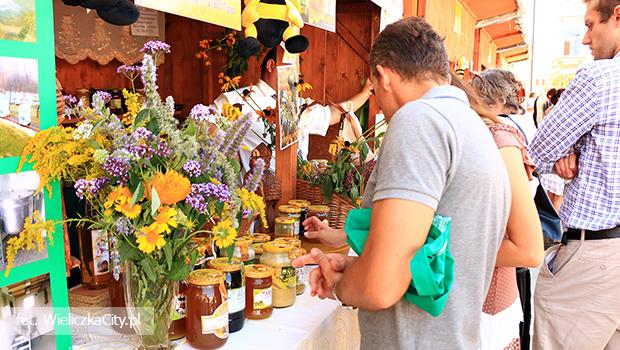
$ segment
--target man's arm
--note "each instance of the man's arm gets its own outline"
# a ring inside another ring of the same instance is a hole
[[[361,108],[371,95],[372,86],[369,79],[367,79],[361,91],[356,94],[346,101],[340,102],[339,104],[345,111],[350,112],[354,112]],[[330,126],[339,123],[341,114],[342,114],[340,110],[333,106],[329,106],[331,113],[330,122]]]
[[[378,201],[373,204],[372,223],[367,242],[360,257],[346,269],[343,277],[337,285],[336,293],[343,303],[372,311],[385,309],[393,305],[403,297],[411,281],[410,261],[426,240],[432,221],[434,209],[423,204],[411,201],[398,199],[387,199]]]
[[[579,139],[596,125],[596,119],[598,104],[596,92],[596,81],[591,77],[586,69],[581,69],[577,74],[550,114],[544,118],[534,139],[530,145],[529,152],[538,172],[542,174],[553,172],[556,161],[568,155]]]

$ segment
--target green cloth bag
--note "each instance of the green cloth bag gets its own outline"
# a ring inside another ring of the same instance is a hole
[[[413,280],[403,298],[413,304],[435,317],[439,316],[445,307],[454,279],[454,260],[450,252],[450,230],[451,218],[435,214],[426,242],[410,261],[410,268]],[[349,212],[344,229],[347,235],[347,242],[357,254],[361,254],[368,237],[372,209],[362,208],[364,209],[354,209]]]

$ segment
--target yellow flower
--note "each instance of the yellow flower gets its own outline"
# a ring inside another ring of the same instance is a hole
[[[213,229],[213,238],[216,245],[221,249],[227,248],[233,244],[237,236],[237,231],[232,226],[231,220],[225,220],[217,223],[217,224]]]
[[[328,152],[333,156],[335,156],[337,154],[338,150],[338,148],[336,144],[332,143],[329,145]]]
[[[152,225],[158,233],[164,233],[162,232],[171,233],[171,227],[176,228],[178,226],[176,218],[177,214],[177,210],[173,208],[166,206],[162,206],[164,207],[160,207],[159,212],[155,219],[155,221]]]
[[[130,219],[135,219],[141,212],[142,208],[140,204],[137,204],[131,205],[131,199],[124,204],[119,206],[118,204],[115,208],[115,209],[123,214]]]
[[[138,249],[146,254],[150,253],[156,249],[160,249],[165,246],[166,242],[162,235],[159,234],[153,224],[152,225],[141,228],[136,241],[138,245]]]
[[[163,174],[159,171],[148,187],[149,191],[147,193],[149,196],[151,191],[151,186],[155,188],[159,197],[160,201],[162,205],[171,205],[183,200],[187,197],[191,191],[191,185],[189,180],[179,173],[173,170],[170,170]]]
[[[233,78],[223,75],[222,77],[225,82],[222,84],[221,89],[224,92],[230,91],[235,89],[238,87],[241,77],[242,76],[238,76]]]
[[[119,206],[124,205],[127,201],[131,201],[132,195],[127,187],[116,187],[108,196],[108,200],[103,204],[106,209],[113,207],[115,205]]]
[[[230,121],[234,121],[238,119],[242,114],[239,108],[236,107],[231,105],[227,102],[225,102],[222,107],[222,115]]]
[[[47,236],[53,245],[53,234],[55,226],[53,221],[44,221],[40,216],[39,211],[34,211],[32,217],[27,217],[24,221],[24,227],[22,231],[18,236],[10,238],[7,242],[6,253],[7,264],[6,265],[5,276],[8,276],[10,271],[13,266],[16,257],[20,250],[24,250],[29,251],[35,248],[35,242],[39,253],[45,248],[44,241],[43,231],[47,231]]]
[[[310,83],[304,82],[300,82],[297,86],[297,90],[299,93],[307,91],[312,89],[312,85]]]
[[[141,109],[142,106],[139,102],[140,95],[137,93],[133,93],[123,88],[122,93],[125,99],[125,103],[127,108],[127,112],[122,116],[122,121],[125,126],[128,126],[132,124],[135,118]]]
[[[110,209],[105,209],[103,213],[104,215],[104,216],[108,217],[113,215],[113,211]]]
[[[241,201],[241,209],[251,211],[253,215],[260,215],[261,221],[264,227],[267,227],[267,222],[265,210],[265,203],[262,197],[253,192],[251,192],[245,188],[238,188],[237,193]]]

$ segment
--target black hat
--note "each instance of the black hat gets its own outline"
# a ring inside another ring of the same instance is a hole
[[[97,14],[105,21],[111,24],[121,26],[130,25],[134,23],[139,19],[140,13],[137,7],[132,3],[127,0],[121,0],[113,7],[111,7],[97,10]]]
[[[62,1],[65,5],[72,6],[77,6],[81,4],[84,0],[62,0]]]
[[[91,9],[95,9],[96,10],[109,8],[117,5],[122,0],[83,0],[80,6]]]

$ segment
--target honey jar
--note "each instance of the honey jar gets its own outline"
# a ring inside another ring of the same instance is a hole
[[[301,240],[297,239],[299,238],[289,237],[279,237],[274,240],[274,242],[280,242],[291,245],[292,247],[301,248]]]
[[[246,282],[246,291],[245,295],[246,299],[246,303],[245,314],[246,318],[258,320],[270,317],[273,311],[272,298],[272,282],[273,268],[260,264],[255,264],[253,265],[247,265],[244,267]]]
[[[303,223],[307,217],[307,209],[311,204],[310,202],[306,200],[295,199],[289,201],[288,204],[294,206],[299,207],[301,210],[300,220],[299,235],[303,235],[304,231],[305,232],[304,228]]]
[[[267,265],[273,267],[273,306],[277,308],[289,307],[295,303],[296,293],[296,272],[295,268],[291,266],[291,261],[289,254],[293,247],[289,244],[281,242],[272,241],[263,244],[263,254],[260,260],[261,264]]]
[[[186,300],[187,304],[186,313],[186,338],[188,343],[195,348],[200,349],[216,349],[224,346],[227,341],[229,332],[228,323],[228,310],[227,291],[224,283],[225,277],[223,272],[212,269],[203,269],[194,271],[187,277],[188,287],[186,294]]]
[[[274,235],[276,238],[281,237],[295,237],[295,219],[288,217],[277,217],[275,220],[275,226]]]
[[[243,265],[239,259],[233,258],[229,261],[229,259],[225,257],[223,258],[217,258],[208,261],[208,267],[214,269],[224,272],[225,279],[224,283],[226,287],[228,295],[228,306],[229,332],[232,333],[239,331],[243,328],[245,321],[245,281],[242,270]]]
[[[269,241],[270,239],[271,241],[271,237],[269,234],[263,233],[257,233],[251,236],[253,241],[251,242],[256,243],[264,243]]]
[[[280,216],[287,216],[293,219],[294,219],[294,234],[298,236],[299,236],[301,223],[301,213],[302,209],[296,206],[290,205],[282,205],[278,207],[279,213],[280,211]]]
[[[328,219],[330,210],[329,206],[325,205],[312,205],[308,207],[308,218],[313,217],[313,216],[317,217],[320,221],[328,223]],[[320,240],[316,239],[311,239],[303,237],[309,242],[316,243],[320,243]]]
[[[296,284],[296,294],[299,295],[303,294],[305,290],[305,281],[304,266],[296,268],[296,275],[297,279]],[[289,257],[291,261],[304,255],[306,255],[306,250],[302,248],[294,246],[289,253]]]

